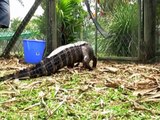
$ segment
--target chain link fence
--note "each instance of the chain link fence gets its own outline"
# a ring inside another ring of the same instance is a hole
[[[23,39],[35,39],[37,35],[37,32],[31,30],[29,31],[24,30],[16,42],[16,43],[12,49],[12,50],[10,54],[12,55],[23,56]],[[0,55],[2,55],[2,54],[5,49],[7,45],[10,41],[15,32],[16,31],[11,31],[8,29],[0,29]]]
[[[138,4],[137,0],[133,0],[132,2],[124,2],[120,4],[119,3],[121,0],[106,2],[106,3],[102,1],[102,5],[97,3],[97,8],[95,8],[96,4],[94,0],[90,0],[90,5],[92,9],[93,15],[95,18],[96,16],[98,22],[105,31],[107,33],[111,35],[110,37],[106,38],[103,37],[99,32],[100,31],[96,31],[95,26],[92,20],[89,15],[84,19],[83,29],[79,31],[79,35],[81,39],[85,40],[90,42],[97,53],[98,58],[104,58],[104,59],[108,57],[112,58],[113,57],[129,57],[133,58],[138,56],[138,35],[139,13]],[[21,35],[20,36],[16,44],[12,50],[11,54],[15,55],[19,55],[22,56],[23,54],[23,47],[22,43],[23,39],[34,39],[38,38],[37,35],[36,28],[35,30],[31,29],[25,29]],[[6,46],[15,32],[15,31],[8,29],[0,29],[0,53],[1,55]],[[156,33],[157,39],[157,46],[156,50],[159,51],[160,49],[160,39],[159,35],[160,27],[159,28],[160,20],[158,14],[157,15],[157,35]],[[44,39],[46,39],[46,36],[43,36]],[[45,25],[44,31],[46,29],[47,29]]]
[[[39,30],[41,23],[41,15],[37,15],[36,10],[39,10],[36,8],[40,5],[41,1],[40,0],[33,2],[33,5],[30,4],[31,8],[25,7],[25,9],[28,9],[28,12],[24,18],[25,19],[20,18],[22,17],[22,15],[12,18],[11,17],[10,26],[8,29],[0,29],[0,55],[5,54],[7,49],[8,51],[7,55],[10,52],[11,55],[14,55],[23,56],[23,42],[21,42],[25,39],[43,39],[44,41],[44,37],[46,40],[46,37],[44,35],[40,34],[40,28]],[[23,6],[22,1],[18,1],[22,4]],[[11,10],[11,14],[13,14],[12,12]],[[44,25],[43,27],[45,28]],[[11,53],[10,51],[11,49]],[[14,44],[11,44],[12,43]]]
[[[96,6],[94,2],[89,1],[94,3],[90,5],[95,9],[93,11],[97,9],[97,20],[106,33],[110,34],[111,36],[107,38],[105,38],[97,31],[96,30],[94,25],[90,17],[88,17],[85,21],[83,32],[83,38],[92,43],[93,47],[95,47],[95,51],[97,51],[97,56],[100,58],[104,58],[111,57],[109,58],[116,57],[137,57],[138,55],[138,10],[138,3],[137,1],[133,2],[125,2],[120,4],[116,2],[111,1],[110,3],[101,3],[101,6],[99,6],[99,3],[97,8],[94,7]],[[93,17],[96,17],[96,12],[92,12],[95,13]],[[109,5],[108,6],[108,7],[105,6]],[[116,0],[119,1],[121,0]]]

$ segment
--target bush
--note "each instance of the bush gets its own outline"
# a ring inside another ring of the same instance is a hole
[[[105,51],[108,54],[106,55],[123,56],[136,56],[137,51],[138,27],[138,13],[137,4],[133,4],[127,3],[121,2],[123,3],[116,5],[113,11],[113,14],[110,20],[111,22],[109,23],[108,30],[112,35],[113,36],[106,40],[105,41],[105,45],[103,42],[103,46],[101,50]]]

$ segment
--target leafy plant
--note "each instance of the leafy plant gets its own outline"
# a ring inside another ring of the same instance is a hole
[[[78,37],[79,39],[80,34],[83,24],[84,17],[87,15],[86,11],[84,11],[82,6],[81,4],[82,0],[57,0],[56,6],[57,18],[57,24],[58,32],[57,37],[60,44],[65,44],[69,43],[73,41]],[[48,11],[45,11],[43,16],[41,16],[41,21],[39,25],[40,26],[40,30],[42,34],[46,35],[46,34],[47,24],[46,26],[47,21],[46,17],[45,17],[47,13],[46,12]],[[43,1],[42,4],[41,3],[43,9],[45,10],[46,5],[46,1]]]
[[[137,19],[138,21],[137,14],[137,4],[133,4],[122,2],[122,3],[116,6],[114,10],[114,15],[113,13],[112,21],[109,25],[108,29],[109,31],[113,36],[107,40],[105,45],[106,45],[105,51],[107,51],[110,55],[123,56],[135,56],[137,52],[136,53],[137,40],[138,28]]]
[[[28,35],[27,38],[41,39],[44,38],[44,33],[43,35],[41,30],[43,30],[39,28],[41,28],[41,24],[42,20],[41,22],[41,16],[35,16],[27,25],[25,28],[25,31],[24,29],[23,33],[27,32],[31,32],[32,33],[30,37]],[[15,32],[22,21],[20,18],[15,18],[11,20],[11,26],[9,30],[13,32]]]
[[[86,17],[86,13],[83,9],[81,4],[82,0],[59,0],[57,6],[57,13],[58,25],[58,29],[59,37],[63,45],[64,44],[74,41],[77,37],[79,37],[81,29],[82,29],[83,22],[85,15]]]
[[[137,47],[138,39],[137,41],[138,33],[138,12],[137,3],[135,0],[129,1],[131,0],[112,0],[114,1],[108,0],[100,0],[102,1],[98,1],[99,6],[97,12],[98,10],[98,18],[97,16],[98,21],[100,24],[105,30],[107,32],[112,36],[108,38],[107,39],[102,37],[99,33],[98,35],[97,40],[97,46],[98,55],[99,57],[110,56],[136,56],[137,54]],[[89,42],[95,44],[95,40],[94,42],[95,36],[95,27],[91,21],[92,20],[88,19],[90,20],[84,19],[88,21],[86,23],[84,37],[88,39]]]

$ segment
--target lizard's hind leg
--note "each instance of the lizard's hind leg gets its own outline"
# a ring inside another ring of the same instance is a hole
[[[94,55],[92,59],[93,61],[93,68],[96,68],[97,64],[97,57]]]

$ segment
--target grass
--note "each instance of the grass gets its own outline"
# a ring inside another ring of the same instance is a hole
[[[75,68],[70,70],[66,69],[63,69],[59,72],[51,76],[25,80],[23,81],[16,80],[12,81],[1,82],[0,89],[0,119],[4,120],[52,120],[105,120],[109,119],[114,120],[156,120],[160,119],[158,111],[160,110],[160,102],[137,102],[140,96],[134,96],[133,91],[122,86],[114,87],[109,87],[105,84],[107,79],[114,80],[122,78],[130,81],[129,74],[122,68],[124,64],[119,68],[124,71],[119,71],[117,74],[113,73],[101,71],[97,69],[93,71],[83,70],[79,68]],[[106,66],[114,66],[118,65],[114,63],[114,64],[99,63],[101,68]],[[139,104],[139,105],[144,107],[135,107],[135,102]],[[134,80],[139,78],[135,77]]]

